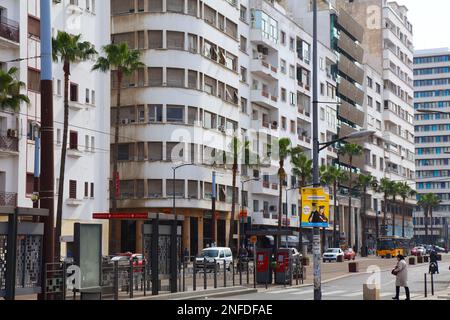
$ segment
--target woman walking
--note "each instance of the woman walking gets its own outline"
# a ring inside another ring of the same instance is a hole
[[[406,296],[406,300],[410,300],[410,293],[409,288],[407,282],[408,279],[407,264],[405,260],[404,256],[399,254],[397,257],[398,261],[396,267],[392,270],[392,274],[396,276],[396,296],[391,299],[395,300],[399,300],[400,291],[400,287],[404,287],[405,288]]]

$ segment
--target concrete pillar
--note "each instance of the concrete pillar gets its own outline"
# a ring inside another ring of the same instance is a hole
[[[189,252],[189,255],[191,255],[190,248],[190,241],[191,243],[190,234],[190,217],[185,215],[184,222],[183,220],[182,235],[182,243],[183,247],[182,249],[184,253],[184,249],[187,248]]]
[[[138,221],[136,221],[136,253],[143,253],[142,240],[143,240],[142,235],[142,227],[144,223],[144,221],[140,220]]]
[[[230,221],[231,213],[227,213],[226,215],[225,226],[225,242],[227,246],[230,242],[229,241],[229,235],[231,226]]]
[[[200,252],[203,248],[203,238],[204,234],[203,229],[203,217],[201,216],[202,217],[198,217],[198,251]]]
[[[110,242],[110,246],[109,244],[110,252],[111,254],[115,254],[120,252],[121,246],[121,220],[111,220],[110,223]]]

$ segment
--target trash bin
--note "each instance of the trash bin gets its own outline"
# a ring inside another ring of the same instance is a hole
[[[102,300],[101,287],[95,287],[97,288],[92,288],[80,289],[80,300]]]
[[[277,251],[276,257],[276,265],[275,284],[288,284],[292,276],[292,252],[290,249],[282,248]]]
[[[271,263],[271,249],[257,249],[256,252],[256,282],[259,284],[264,284],[268,283],[268,284],[272,283],[272,272],[270,267]]]

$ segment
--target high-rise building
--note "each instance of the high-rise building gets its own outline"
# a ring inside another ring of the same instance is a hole
[[[91,72],[94,61],[90,60],[83,62],[76,62],[71,65],[69,89],[69,146],[62,146],[63,115],[64,76],[62,63],[54,63],[53,68],[54,131],[55,164],[40,163],[40,167],[48,165],[54,166],[55,178],[55,215],[58,196],[63,196],[62,236],[72,236],[74,222],[92,223],[92,212],[108,212],[109,143],[110,139],[109,112],[109,73]],[[35,135],[40,133],[40,0],[29,1],[3,1],[0,5],[0,64],[2,69],[17,67],[19,71],[19,79],[27,85],[23,92],[30,100],[30,105],[22,104],[19,111],[4,110],[0,111],[0,205],[27,207],[33,207],[32,195],[37,191],[34,186],[35,159]],[[71,34],[82,34],[82,41],[90,41],[98,51],[110,40],[110,20],[109,3],[99,3],[95,0],[79,1],[52,1],[52,29],[54,38],[58,31],[65,31]],[[57,194],[60,163],[60,152],[62,147],[68,147],[66,161],[64,195]],[[96,221],[103,224],[103,236],[107,240],[108,222]],[[65,244],[62,244],[62,256],[67,254]],[[103,249],[105,254],[109,249],[106,244]]]
[[[147,64],[124,84],[120,117],[121,138],[119,149],[120,197],[117,210],[129,212],[172,212],[173,178],[172,168],[176,163],[193,162],[194,166],[181,168],[176,171],[175,190],[177,212],[184,217],[183,228],[183,248],[187,248],[192,256],[211,243],[227,245],[231,228],[236,246],[239,232],[238,213],[244,208],[249,212],[245,228],[276,230],[280,213],[288,213],[282,220],[283,228],[298,230],[299,192],[296,179],[293,175],[289,157],[285,164],[287,185],[283,187],[281,209],[279,203],[280,191],[277,152],[278,139],[286,137],[290,139],[293,147],[300,147],[307,157],[311,158],[311,143],[312,37],[294,20],[282,1],[251,0],[233,1],[229,0],[181,1],[167,0],[145,1],[112,1],[112,42],[127,42],[131,48],[142,50],[142,63]],[[321,97],[325,103],[320,106],[320,135],[322,141],[328,140],[337,133],[336,108],[336,80],[331,71],[337,56],[324,44],[319,44]],[[250,153],[259,155],[259,161],[248,164],[240,163],[236,186],[237,194],[236,216],[231,219],[232,175],[231,137],[236,133],[242,144],[248,141]],[[115,224],[113,237],[120,250],[140,251],[142,242],[138,239],[143,221],[123,221]],[[322,164],[330,163],[337,156],[336,150],[330,148],[320,153]],[[215,194],[217,219],[213,219],[211,197]],[[113,82],[112,101],[114,115],[116,88]],[[228,157],[225,166],[221,163],[223,153]],[[212,182],[213,172],[216,178],[215,191]]]
[[[383,110],[382,119],[382,141],[378,140],[371,145],[383,145],[385,155],[381,157],[379,170],[384,173],[384,177],[394,182],[405,182],[411,188],[415,189],[415,164],[414,129],[413,120],[414,116],[413,99],[413,28],[408,18],[408,10],[406,6],[384,0],[364,0],[352,2],[337,0],[364,28],[365,32],[364,40],[361,44],[365,51],[364,63],[381,76],[381,94]],[[416,203],[414,199],[407,199],[406,204],[404,229],[403,224],[402,200],[397,196],[395,200],[389,200],[387,204],[387,221],[381,230],[383,234],[401,236],[412,238],[413,234],[412,217],[412,212]],[[366,159],[373,163],[373,158],[381,156],[377,147],[370,147],[366,154]],[[380,211],[384,216],[384,202],[382,194],[375,194],[378,203],[382,203]],[[375,99],[366,91],[367,104],[375,104]],[[391,220],[395,214],[395,221]]]
[[[442,202],[433,209],[433,217],[428,217],[428,234],[431,238],[425,239],[425,219],[423,208],[417,207],[414,217],[414,232],[419,241],[428,244],[432,237],[435,241],[442,240],[448,232],[444,228],[449,228],[445,221],[450,219],[449,213],[450,207],[449,150],[450,136],[446,134],[450,129],[448,122],[450,106],[450,48],[440,48],[436,49],[422,50],[415,51],[414,62],[414,100],[416,111],[415,121],[416,163],[417,169],[416,180],[418,197],[431,193],[436,194]]]

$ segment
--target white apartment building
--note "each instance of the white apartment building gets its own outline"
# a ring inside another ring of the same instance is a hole
[[[208,155],[231,154],[230,144],[233,133],[238,133],[241,141],[249,141],[251,154],[259,154],[263,160],[274,151],[277,138],[290,137],[293,146],[300,146],[307,156],[311,157],[311,36],[290,18],[286,9],[277,2],[261,0],[208,0],[202,1],[153,0],[149,1],[112,1],[112,42],[126,42],[133,48],[142,50],[142,61],[146,66],[124,85],[122,106],[120,112],[121,124],[119,152],[120,198],[118,204],[119,212],[172,212],[172,168],[174,163],[195,162],[195,166],[181,168],[176,172],[175,189],[177,213],[183,215],[183,248],[187,248],[192,256],[214,241],[220,246],[227,243],[231,227],[236,241],[238,237],[238,214],[241,208],[237,205],[234,225],[230,226],[232,183],[231,164],[210,163]],[[279,204],[278,158],[269,159],[258,165],[240,165],[236,188],[247,209],[253,229],[276,229],[278,224]],[[141,250],[140,232],[143,221],[123,221],[115,227],[122,240],[120,250]],[[324,85],[323,100],[335,101],[335,81],[331,79],[330,69],[336,58],[325,46],[321,46],[321,81]],[[297,231],[299,190],[287,191],[283,188],[283,206],[288,213],[282,224]],[[322,110],[320,131],[324,138],[336,133],[336,106],[332,104]],[[212,225],[212,172],[216,172],[216,200],[217,223]],[[288,189],[296,185],[289,158],[284,165],[288,176]],[[331,148],[321,153],[324,163],[337,155]],[[261,178],[244,184],[244,191],[241,182],[253,178]],[[116,90],[113,83],[112,101],[115,101]],[[173,155],[183,155],[176,160]]]
[[[0,173],[1,192],[6,194],[7,205],[17,205],[23,207],[32,207],[33,188],[35,156],[35,131],[39,129],[40,123],[40,6],[39,0],[13,1],[1,1],[0,60],[4,69],[16,66],[20,71],[20,79],[27,84],[25,93],[30,99],[30,105],[23,104],[19,113],[1,112],[1,141],[7,148],[1,147]],[[65,185],[64,190],[62,236],[72,236],[74,222],[92,223],[92,212],[109,212],[108,200],[109,152],[110,129],[109,124],[109,75],[91,71],[94,61],[72,63],[70,80],[69,143],[66,162]],[[98,50],[109,42],[110,28],[109,4],[102,3],[100,7],[98,1],[92,0],[83,1],[63,0],[52,2],[52,21],[53,37],[59,30],[74,34],[82,34],[82,40],[92,42]],[[58,188],[58,181],[63,122],[63,93],[64,76],[61,63],[54,63],[53,68],[54,103],[55,193]],[[94,221],[103,224],[103,236],[107,240],[108,222]],[[20,57],[20,63],[6,62]],[[66,255],[65,244],[62,244],[62,254]],[[103,250],[107,252],[108,248],[104,245]],[[57,201],[55,196],[55,215]],[[12,203],[13,198],[17,199]]]
[[[413,31],[412,26],[407,17],[408,9],[404,6],[384,0],[362,0],[355,2],[338,1],[365,29],[365,36],[362,45],[366,52],[364,62],[377,74],[382,77],[382,102],[383,108],[382,121],[384,156],[378,164],[379,170],[384,171],[384,177],[394,181],[405,182],[414,189],[415,168],[414,126],[413,121],[414,116],[413,101],[413,47],[412,43]],[[392,213],[396,213],[395,226],[395,235],[402,236],[402,229],[401,200],[397,199],[396,203],[388,202],[387,234],[392,235]],[[411,239],[413,235],[412,224],[412,210],[415,205],[415,199],[408,199],[408,213],[406,221],[405,236]],[[379,149],[375,147],[366,153],[367,161],[373,164],[373,157],[380,157]],[[373,12],[373,20],[367,21],[367,13],[369,9]],[[367,93],[366,99],[372,98],[372,104],[376,103],[376,99]],[[372,116],[377,126],[376,118],[368,113],[370,123]],[[381,204],[379,211],[383,211]]]
[[[417,172],[416,180],[418,197],[430,193],[436,194],[441,200],[440,205],[433,209],[433,220],[428,217],[428,233],[436,242],[443,241],[448,234],[448,225],[450,204],[449,189],[449,158],[448,154],[449,138],[448,132],[450,128],[448,123],[450,103],[450,48],[439,48],[437,49],[421,50],[415,51],[414,62],[414,70],[415,106],[416,110],[415,123],[416,160]],[[419,241],[428,243],[429,238],[425,238],[425,219],[422,207],[417,207],[414,217],[414,232]]]

